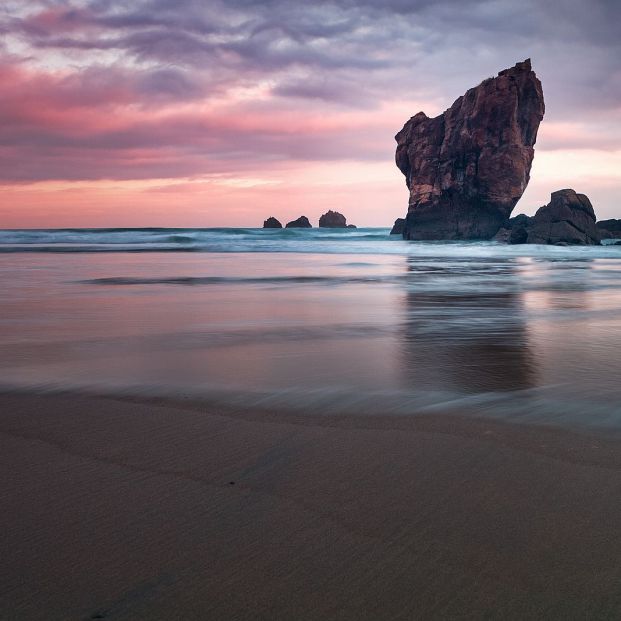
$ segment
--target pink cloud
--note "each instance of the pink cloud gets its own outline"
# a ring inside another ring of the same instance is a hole
[[[357,223],[382,224],[405,211],[406,196],[402,176],[392,167],[395,133],[416,111],[437,114],[481,78],[530,54],[544,84],[548,113],[540,130],[533,179],[537,197],[579,179],[580,190],[601,198],[611,212],[617,205],[614,193],[621,185],[618,175],[595,173],[618,152],[620,143],[617,12],[614,3],[603,13],[575,4],[573,11],[560,11],[530,0],[521,8],[481,0],[425,2],[335,0],[295,6],[281,0],[200,3],[193,0],[137,0],[128,4],[112,0],[81,0],[79,9],[46,0],[34,0],[0,14],[0,78],[3,88],[0,100],[0,174],[2,226],[47,222],[59,225],[240,224],[260,221],[271,212],[284,219],[341,207]],[[243,188],[250,178],[267,183]],[[152,180],[164,180],[156,192]],[[64,189],[52,189],[61,180]]]
[[[0,177],[6,182],[60,179],[116,179],[181,177],[208,173],[271,169],[280,162],[353,159],[382,160],[392,157],[392,135],[396,122],[388,115],[377,115],[376,111],[337,111],[327,116],[318,109],[301,111],[236,99],[233,95],[210,100],[198,98],[153,101],[141,88],[139,80],[125,71],[44,72],[6,63],[0,67],[0,74],[8,85],[0,102],[0,121],[3,125]]]

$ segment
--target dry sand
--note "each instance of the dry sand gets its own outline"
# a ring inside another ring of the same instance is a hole
[[[621,617],[621,442],[542,427],[527,427],[456,417],[310,417],[262,412],[230,412],[189,402],[137,401],[88,396],[7,394],[0,396],[0,455],[2,471],[0,526],[0,620],[138,619],[187,620],[493,619],[612,619]]]

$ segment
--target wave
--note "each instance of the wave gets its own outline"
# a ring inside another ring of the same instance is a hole
[[[91,279],[79,281],[83,284],[108,285],[147,285],[158,284],[191,285],[244,284],[286,284],[290,283],[301,284],[337,284],[387,282],[395,282],[407,279],[407,275],[393,275],[391,276],[283,276],[261,277],[215,277],[211,276],[201,277],[182,276],[174,277],[108,277]]]
[[[621,258],[621,246],[612,245],[608,239],[603,246],[577,247],[534,246],[509,246],[493,242],[457,241],[409,242],[390,234],[389,228],[332,229],[273,229],[227,228],[192,229],[184,228],[107,228],[103,229],[42,229],[0,230],[0,253],[52,253],[159,252],[248,253],[252,252],[407,255],[424,257],[465,258],[530,257],[551,260],[606,258]]]
[[[108,381],[12,381],[0,380],[0,393],[79,394],[138,400],[166,399],[183,404],[221,407],[238,411],[276,412],[287,415],[302,414],[322,418],[333,416],[394,416],[401,417],[439,415],[495,419],[519,424],[540,425],[589,430],[607,436],[621,434],[621,410],[614,404],[585,399],[558,399],[559,386],[551,385],[535,388],[503,392],[485,392],[472,395],[447,391],[417,391],[390,389],[380,390],[350,389],[339,386],[328,386],[314,389],[297,386],[273,390],[248,390],[203,384],[199,387]]]
[[[10,229],[0,230],[0,245],[9,244],[77,244],[81,243],[104,244],[146,244],[167,242],[176,243],[201,242],[226,238],[237,237],[268,240],[307,239],[333,240],[346,241],[360,239],[389,239],[389,229],[380,228],[365,229],[278,229],[226,228],[207,228],[201,229],[189,228],[104,228],[102,229]]]

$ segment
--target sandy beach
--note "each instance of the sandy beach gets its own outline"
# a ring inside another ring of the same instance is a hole
[[[11,393],[0,395],[0,432],[2,472],[0,619],[127,619],[445,619],[449,618],[532,619],[609,619],[621,615],[621,454],[619,441],[545,427],[527,427],[464,417],[312,416],[256,411],[224,410],[192,402],[145,401],[68,394],[42,395]]]

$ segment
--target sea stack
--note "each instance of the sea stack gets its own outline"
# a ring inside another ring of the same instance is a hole
[[[345,216],[335,211],[330,210],[321,216],[319,220],[319,227],[324,228],[346,228],[347,224]]]
[[[300,216],[297,220],[291,221],[286,224],[286,228],[312,228],[311,224],[306,216]]]
[[[507,222],[512,211],[528,184],[537,132],[545,110],[541,83],[532,70],[530,58],[510,68],[499,72],[497,77],[487,79],[458,99],[441,115],[431,119],[422,111],[411,118],[397,135],[396,164],[405,176],[410,195],[403,235],[405,239],[491,239]]]
[[[268,219],[264,221],[263,226],[263,228],[268,228],[279,229],[283,228],[281,222],[274,217],[269,217]]]

